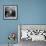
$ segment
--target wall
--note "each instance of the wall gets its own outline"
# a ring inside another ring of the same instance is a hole
[[[0,44],[7,44],[9,42],[8,38],[8,34],[11,32],[16,32],[16,34],[18,34],[17,25],[19,22],[19,15],[17,20],[4,20],[3,17],[3,5],[18,5],[18,3],[19,5],[18,0],[0,0]],[[18,43],[18,39],[17,41],[18,37],[15,42]]]
[[[18,32],[17,28],[17,24],[46,24],[46,0],[0,0],[0,44],[7,44],[8,42],[7,35],[8,37],[9,32]],[[3,20],[3,5],[18,5],[18,19],[16,20]],[[17,42],[17,41],[16,40],[16,42]]]
[[[21,4],[20,2],[21,8],[21,15],[20,18],[21,16],[20,21],[22,24],[46,24],[46,0],[21,0]]]

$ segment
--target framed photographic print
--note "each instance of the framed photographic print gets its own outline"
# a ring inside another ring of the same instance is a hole
[[[3,14],[4,12],[3,18],[6,19],[17,19],[17,6],[15,5],[4,5],[3,8]]]
[[[46,25],[44,24],[19,24],[18,27],[18,35],[19,41],[20,41],[24,40],[22,41],[26,40],[27,42],[27,40],[36,41],[46,41]]]

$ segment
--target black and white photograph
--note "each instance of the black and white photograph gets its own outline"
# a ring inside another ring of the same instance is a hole
[[[20,27],[20,40],[25,40],[38,41],[46,41],[46,25],[28,25],[24,24],[26,25],[22,25],[18,26]]]
[[[17,6],[15,5],[6,5],[2,8],[4,9],[3,13],[4,11],[4,17],[3,15],[4,19],[17,19]]]

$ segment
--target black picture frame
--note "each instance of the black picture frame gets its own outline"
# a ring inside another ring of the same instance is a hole
[[[18,5],[3,5],[3,19],[6,20],[14,20],[18,19]]]

